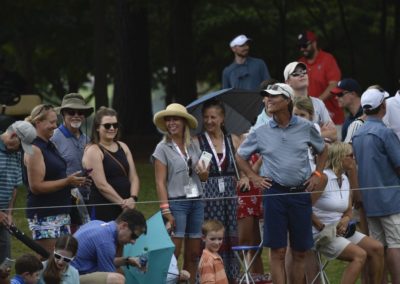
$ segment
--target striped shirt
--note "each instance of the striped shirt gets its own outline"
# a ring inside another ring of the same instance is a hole
[[[228,280],[225,272],[224,267],[223,261],[221,257],[218,253],[213,253],[204,248],[200,261],[198,269],[200,278],[200,284],[212,283],[215,284],[228,284]]]
[[[9,208],[9,204],[12,197],[13,190],[19,185],[22,184],[21,156],[21,152],[8,152],[2,140],[0,138],[0,209],[5,209]]]

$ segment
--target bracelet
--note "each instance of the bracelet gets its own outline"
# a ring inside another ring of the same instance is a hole
[[[169,208],[169,204],[167,203],[163,203],[161,204],[160,205],[160,209],[168,209]]]
[[[132,195],[129,197],[133,198],[135,202],[138,202],[138,197],[136,195]]]
[[[322,174],[318,171],[316,170],[312,173],[314,174],[318,177],[321,178],[322,176]]]
[[[129,261],[129,257],[127,257],[123,260],[125,260],[125,264],[128,269],[129,269],[129,264],[130,266]]]

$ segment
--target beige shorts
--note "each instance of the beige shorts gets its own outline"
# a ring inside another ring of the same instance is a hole
[[[385,246],[389,248],[400,248],[400,213],[390,215],[381,217],[369,217],[367,218],[370,235],[375,239],[381,242]]]
[[[80,275],[80,283],[83,284],[106,284],[107,282],[107,277],[109,273],[107,272],[92,272],[94,273],[83,274],[85,275]]]
[[[357,231],[349,238],[340,237],[340,236],[335,238],[335,239],[328,243],[323,245],[324,246],[319,247],[319,252],[321,253],[329,259],[336,259],[344,250],[350,243],[357,244],[367,235],[365,235]]]

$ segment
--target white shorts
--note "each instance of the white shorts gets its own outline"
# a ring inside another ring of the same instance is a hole
[[[339,236],[330,242],[319,247],[319,252],[321,253],[329,259],[336,259],[350,243],[357,244],[363,239],[366,235],[357,231],[355,231],[355,233],[351,236],[352,237],[346,238]],[[314,240],[318,235],[317,233],[314,237]]]
[[[400,248],[400,213],[390,215],[381,217],[367,217],[368,225],[371,236],[375,239],[379,241],[385,246],[389,248]]]

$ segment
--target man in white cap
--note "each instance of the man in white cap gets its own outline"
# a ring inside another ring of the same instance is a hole
[[[366,213],[370,235],[374,238],[382,243],[386,248],[385,255],[387,268],[391,276],[391,283],[400,283],[400,205],[400,141],[392,129],[385,126],[382,120],[386,112],[386,104],[385,100],[389,94],[379,87],[373,86],[368,89],[362,94],[361,101],[361,105],[367,117],[365,122],[357,131],[354,135],[352,141],[354,154],[358,165],[358,178],[361,191],[363,206]]]
[[[260,83],[265,80],[270,78],[269,71],[265,63],[262,59],[250,57],[249,54],[249,41],[252,40],[245,35],[239,35],[230,42],[230,47],[234,55],[234,61],[228,66],[224,68],[222,75],[222,88],[234,88],[250,90],[258,90]]]
[[[32,154],[33,151],[31,143],[36,137],[36,131],[32,124],[24,121],[17,121],[7,128],[6,132],[5,132],[0,135],[0,264],[6,257],[10,257],[10,238],[5,226],[11,224],[12,220],[12,211],[16,195],[16,189],[18,185],[22,184],[21,153],[20,149],[22,145],[22,149],[28,154]]]
[[[287,233],[289,235],[293,264],[287,275],[290,283],[302,283],[305,267],[304,263],[306,252],[313,247],[312,223],[311,219],[312,209],[310,192],[314,190],[320,183],[327,155],[327,147],[313,123],[300,117],[292,116],[293,102],[293,90],[288,84],[277,83],[262,91],[268,96],[268,112],[274,117],[267,123],[253,129],[248,135],[237,151],[236,158],[239,166],[256,187],[265,189],[263,198],[264,212],[264,246],[271,248],[271,270],[273,283],[285,283],[287,279],[285,273],[285,257],[287,245]],[[262,172],[265,176],[260,176],[253,171],[248,161],[250,156],[255,152],[262,153]],[[314,149],[318,156],[316,169],[313,173],[310,167],[304,165],[309,165],[308,150],[310,146]]]

